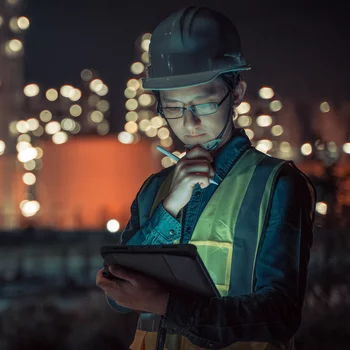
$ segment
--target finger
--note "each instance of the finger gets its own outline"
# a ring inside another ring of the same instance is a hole
[[[110,265],[109,267],[109,271],[116,277],[125,280],[134,285],[137,285],[137,281],[140,275],[136,272],[126,268],[120,266],[114,265]]]
[[[209,151],[206,150],[199,146],[196,146],[188,152],[186,154],[184,158],[191,159],[198,159],[202,158],[209,159],[207,160],[211,163],[213,160],[213,158]]]
[[[186,179],[190,184],[194,186],[195,185],[198,183],[199,183],[201,188],[205,188],[210,185],[209,179],[207,174],[197,173],[195,174],[189,174]]]
[[[189,161],[185,162],[180,170],[180,173],[185,171],[186,175],[187,175],[191,173],[195,173],[199,172],[208,175],[208,177],[214,177],[215,173],[214,169],[213,168],[210,163],[206,160],[187,160]]]
[[[114,287],[116,283],[107,278],[103,276],[104,269],[100,269],[102,270],[99,270],[96,276],[96,285],[102,289],[105,290],[109,288],[113,288]]]

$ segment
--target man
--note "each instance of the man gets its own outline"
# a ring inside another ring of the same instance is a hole
[[[185,146],[186,154],[177,164],[149,177],[142,186],[131,207],[131,218],[121,237],[121,243],[130,245],[190,243],[195,245],[220,293],[220,298],[207,298],[173,293],[155,281],[121,267],[111,266],[108,271],[125,281],[113,281],[104,277],[102,269],[97,276],[97,283],[105,292],[111,305],[119,311],[137,310],[141,312],[134,341],[130,349],[155,349],[158,328],[167,332],[165,348],[169,350],[192,349],[292,349],[291,340],[300,324],[312,235],[314,200],[314,190],[307,178],[290,162],[270,157],[254,149],[243,130],[234,129],[232,115],[245,96],[246,84],[241,78],[240,72],[249,69],[241,53],[239,36],[234,26],[227,17],[210,9],[191,6],[173,14],[162,22],[154,31],[150,46],[150,65],[147,76],[143,81],[144,89],[153,90],[158,100],[158,113],[166,119],[169,127]],[[160,335],[156,346],[162,349]],[[211,184],[208,179],[216,181],[219,185]]]

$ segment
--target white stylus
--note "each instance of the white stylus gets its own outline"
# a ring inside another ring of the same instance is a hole
[[[181,159],[179,158],[173,154],[169,152],[162,147],[161,146],[157,146],[157,150],[161,152],[170,158],[177,162],[178,161]],[[212,184],[219,185],[219,184],[210,178],[209,177],[209,182]]]

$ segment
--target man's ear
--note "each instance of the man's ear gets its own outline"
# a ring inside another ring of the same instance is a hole
[[[247,87],[247,86],[246,82],[242,80],[237,85],[233,94],[234,99],[233,102],[235,107],[239,106],[243,100],[244,98]]]

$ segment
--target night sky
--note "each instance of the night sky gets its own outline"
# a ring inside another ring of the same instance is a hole
[[[207,6],[227,14],[233,21],[240,32],[244,56],[252,66],[252,70],[244,75],[248,85],[248,95],[255,96],[259,88],[264,85],[271,86],[283,98],[290,98],[318,103],[323,100],[338,101],[349,100],[350,88],[349,50],[350,26],[347,12],[339,0],[325,3],[313,1],[317,6],[312,6],[311,1],[269,1],[258,0],[236,1],[159,1],[73,0],[28,0],[24,13],[30,19],[31,24],[26,36],[25,53],[26,82],[37,82],[42,88],[57,87],[66,84],[80,85],[80,71],[85,68],[95,68],[110,88],[110,99],[115,120],[111,123],[114,129],[124,124],[125,100],[123,93],[127,79],[131,77],[130,64],[137,58],[134,46],[135,39],[146,31],[151,32],[161,20],[171,13],[189,5]]]

